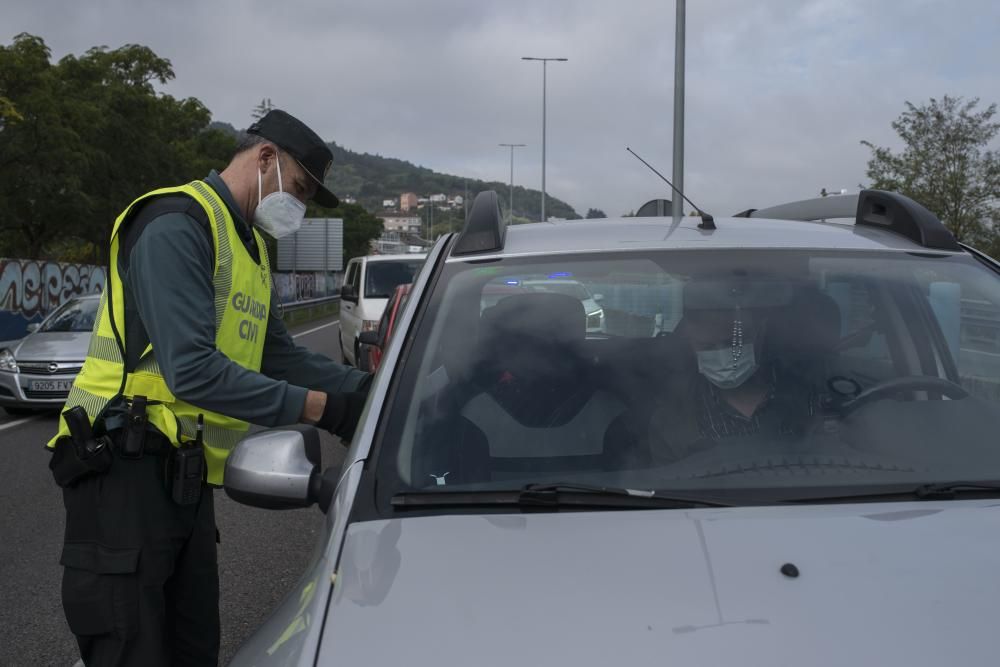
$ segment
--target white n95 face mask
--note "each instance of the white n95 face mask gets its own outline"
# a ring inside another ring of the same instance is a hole
[[[280,155],[275,155],[279,184],[279,191],[272,193],[261,199],[262,181],[262,173],[258,167],[258,204],[253,217],[253,224],[276,240],[295,232],[300,228],[306,211],[306,205],[289,193],[284,192],[280,164]]]

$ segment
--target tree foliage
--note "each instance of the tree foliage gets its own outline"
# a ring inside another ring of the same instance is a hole
[[[92,261],[106,261],[109,234],[116,216],[136,197],[155,188],[182,183],[205,175],[210,169],[224,166],[236,143],[224,132],[208,128],[211,113],[195,98],[179,99],[158,92],[156,88],[175,77],[170,62],[143,46],[131,44],[115,49],[96,47],[79,56],[70,55],[52,64],[49,50],[40,37],[20,33],[9,46],[0,46],[0,254],[59,259],[71,255],[76,259],[81,248],[93,249]]]
[[[905,145],[900,153],[862,141],[873,152],[868,164],[867,174],[873,188],[898,191],[923,204],[944,222],[960,241],[976,245],[996,256],[1000,250],[1000,232],[995,225],[1000,222],[1000,152],[989,147],[1000,131],[1000,122],[995,121],[997,104],[978,110],[979,100],[946,96],[940,100],[932,98],[926,105],[918,106],[906,101],[906,109],[891,125]]]
[[[606,218],[607,216],[602,210],[593,208],[589,208],[586,214],[585,219],[597,219]]]

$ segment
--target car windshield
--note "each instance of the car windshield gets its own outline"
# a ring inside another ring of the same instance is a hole
[[[757,497],[793,497],[797,488],[1000,478],[1000,278],[968,255],[939,254],[716,250],[711,252],[675,251],[503,259],[482,263],[449,262],[415,334],[379,443],[380,495],[424,489],[482,490],[519,488],[532,483],[570,482],[639,489],[727,490]],[[601,294],[602,327],[594,329],[577,295],[523,289],[527,281],[557,272],[568,274],[591,294]]]
[[[424,260],[399,260],[397,261],[370,261],[367,266],[365,282],[365,298],[389,298],[398,285],[412,282],[413,277],[419,270]]]
[[[68,302],[52,313],[40,326],[38,332],[87,332],[92,331],[97,314],[100,299],[75,299]]]

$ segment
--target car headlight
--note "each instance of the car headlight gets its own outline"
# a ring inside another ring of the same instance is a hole
[[[377,330],[379,324],[379,320],[363,320],[362,325],[362,331],[372,331]]]
[[[0,371],[15,373],[19,371],[14,357],[10,350],[5,348],[5,349],[0,350]]]

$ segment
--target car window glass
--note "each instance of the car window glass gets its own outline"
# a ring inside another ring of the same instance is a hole
[[[961,384],[971,392],[985,399],[1000,403],[1000,302],[975,286],[953,282],[938,281],[928,284],[928,298],[950,353],[955,361]]]
[[[863,375],[871,381],[891,378],[895,372],[887,340],[888,319],[876,317],[879,311],[878,284],[861,276],[841,275],[828,276],[822,291],[835,302],[839,311],[839,355],[845,367]]]
[[[38,330],[45,332],[83,332],[92,331],[94,326],[99,304],[99,299],[81,299],[71,301],[61,307],[42,323]]]
[[[360,275],[362,271],[362,262],[356,262],[353,267],[353,271],[350,277],[350,284],[354,289],[357,294],[360,283]]]
[[[412,282],[414,276],[422,265],[423,261],[402,260],[398,261],[373,261],[368,263],[365,279],[365,298],[389,298],[396,287],[403,284]]]

